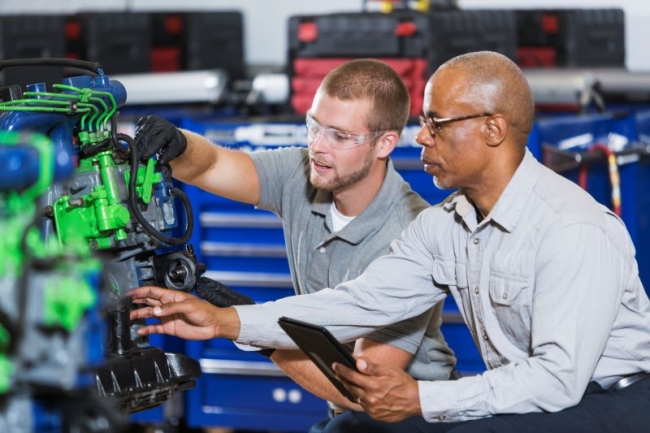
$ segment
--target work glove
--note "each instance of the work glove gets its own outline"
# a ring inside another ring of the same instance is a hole
[[[254,300],[247,296],[237,292],[231,289],[225,285],[217,281],[212,280],[206,277],[201,277],[195,288],[195,293],[201,298],[218,307],[230,307],[236,305],[246,305],[255,304]]]
[[[140,150],[140,159],[144,162],[150,159],[153,155],[158,154],[158,164],[165,165],[175,158],[183,154],[187,147],[187,141],[184,135],[175,125],[164,119],[154,115],[149,115],[140,118],[136,125],[134,141],[136,148]]]
[[[194,290],[199,297],[218,307],[230,307],[236,305],[246,305],[255,304],[254,300],[247,296],[233,290],[221,283],[210,279],[206,277],[201,277]],[[269,348],[256,351],[269,359],[276,349]]]

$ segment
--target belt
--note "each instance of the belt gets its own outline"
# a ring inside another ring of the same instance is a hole
[[[635,383],[650,377],[650,372],[641,372],[635,374],[624,377],[609,387],[609,390],[615,391],[616,390],[620,390],[625,388]]]
[[[329,409],[328,407],[328,414],[330,419],[333,419],[339,415],[340,415],[346,412],[346,410],[335,408],[330,407]]]

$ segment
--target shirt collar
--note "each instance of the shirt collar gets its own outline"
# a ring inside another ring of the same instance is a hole
[[[516,227],[521,217],[525,205],[535,186],[540,173],[541,165],[527,148],[524,157],[520,165],[499,198],[493,209],[484,221],[485,224],[489,220],[493,221],[509,232]],[[442,206],[448,211],[455,210],[471,228],[476,226],[476,210],[467,197],[460,191]]]
[[[387,163],[387,171],[382,186],[377,195],[366,209],[340,231],[335,235],[351,244],[357,244],[364,240],[368,235],[376,231],[394,203],[394,198],[398,196],[402,178],[399,175],[394,168],[392,160],[390,158]],[[332,193],[327,191],[318,190],[315,195],[311,208],[312,212],[327,217],[332,200]]]

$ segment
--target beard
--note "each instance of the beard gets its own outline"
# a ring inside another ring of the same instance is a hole
[[[454,190],[458,188],[456,187],[449,185],[448,181],[447,183],[439,177],[437,176],[432,176],[432,181],[435,186],[436,187],[441,190]]]
[[[369,152],[366,156],[363,162],[363,166],[356,171],[342,176],[338,175],[333,169],[334,178],[330,180],[327,180],[319,176],[314,170],[310,170],[310,181],[315,188],[329,192],[334,192],[345,188],[366,178],[370,171],[373,162],[372,153]]]

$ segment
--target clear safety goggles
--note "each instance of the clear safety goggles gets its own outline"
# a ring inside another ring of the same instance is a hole
[[[306,115],[307,141],[309,145],[313,144],[318,138],[322,136],[322,138],[328,146],[334,149],[343,150],[351,149],[365,144],[377,138],[386,131],[379,131],[368,133],[352,133],[329,127],[324,127],[317,122],[311,115]]]

